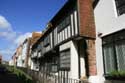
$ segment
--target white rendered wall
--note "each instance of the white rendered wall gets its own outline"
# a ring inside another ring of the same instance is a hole
[[[20,67],[24,66],[23,65],[22,61],[22,57],[20,56],[18,56],[17,62],[17,66]]]
[[[115,0],[100,0],[95,9],[94,9],[96,29],[96,52],[97,68],[97,77],[94,78],[98,78],[97,79],[95,83],[104,83],[104,79],[103,76],[104,72],[103,63],[102,48],[102,46],[101,37],[98,37],[98,34],[101,33],[102,33],[102,37],[109,34],[120,30],[124,28],[125,28],[125,15],[118,16],[117,13],[116,7],[115,4]],[[92,78],[94,77],[90,77],[90,79]]]
[[[25,59],[26,58],[27,50],[27,46],[28,42],[26,42],[23,46],[22,55],[22,59]]]
[[[71,78],[76,79],[80,78],[79,77],[79,70],[78,67],[79,69],[78,64],[78,56],[77,45],[73,42],[71,42]]]
[[[31,67],[31,61],[32,61],[30,56],[28,59],[28,66]]]
[[[31,62],[31,70],[36,70],[36,64],[33,62]]]
[[[25,59],[26,57],[26,48],[25,44],[24,44],[22,52],[22,59]]]
[[[103,33],[103,36],[109,34],[113,32],[115,32],[124,28],[125,26],[125,22],[124,24],[125,20],[125,15],[118,16],[117,13],[116,7],[115,4],[115,0],[100,0],[95,9],[94,10],[95,18],[96,28],[97,34],[98,32]]]
[[[79,46],[80,59],[80,78],[82,79],[86,79],[86,74],[85,61],[85,56],[86,58],[85,51],[85,46],[84,41],[81,41],[79,44],[80,48]]]
[[[31,63],[31,70],[33,70],[33,60]]]
[[[14,66],[14,61],[12,60],[9,61],[9,66]]]
[[[31,62],[31,70],[39,71],[39,64],[37,63]]]

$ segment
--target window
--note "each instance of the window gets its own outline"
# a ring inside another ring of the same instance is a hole
[[[39,52],[42,48],[41,44],[38,44],[37,49]]]
[[[103,49],[104,63],[105,69],[105,73],[107,74],[115,70],[118,71],[122,71],[124,70],[125,72],[125,30],[122,30],[122,31],[115,33],[109,36],[103,37],[102,39]]]
[[[52,59],[51,66],[51,72],[55,73],[59,71],[58,70],[59,62],[58,64],[59,58],[56,56],[55,55]]]
[[[26,61],[22,60],[22,64],[23,63]]]
[[[41,51],[38,51],[38,57],[41,57],[42,56]]]
[[[116,7],[119,15],[121,15],[125,13],[125,0],[115,0],[116,2]]]
[[[57,30],[58,34],[60,32],[66,27],[70,24],[70,16],[68,16],[63,20],[62,21],[58,26]]]
[[[57,72],[58,70],[58,65],[56,64],[51,64],[51,71],[53,72]]]
[[[66,49],[68,50],[65,50],[60,53],[60,69],[68,70],[67,69],[69,70],[70,68],[70,49]]]
[[[49,45],[50,43],[50,36],[48,35],[44,40],[44,45],[45,47]]]

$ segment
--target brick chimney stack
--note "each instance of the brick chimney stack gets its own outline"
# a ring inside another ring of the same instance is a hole
[[[88,59],[87,62],[88,60],[88,72],[89,76],[93,76],[97,74],[96,64],[96,60],[95,45],[95,40],[96,36],[95,27],[94,16],[93,5],[93,1],[91,0],[77,0],[78,9],[79,19],[79,27],[80,35],[86,38],[85,40],[86,40],[87,47],[86,51]]]

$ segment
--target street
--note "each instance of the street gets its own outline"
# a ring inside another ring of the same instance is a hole
[[[7,70],[5,67],[0,65],[0,83],[23,83],[16,75],[8,71]]]

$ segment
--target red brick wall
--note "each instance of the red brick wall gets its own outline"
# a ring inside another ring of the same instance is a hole
[[[87,37],[94,38],[96,37],[95,33],[95,29],[94,16],[92,5],[92,0],[77,0],[78,4],[78,10],[79,18],[79,22],[80,30],[79,28],[80,32],[80,35],[83,36]]]
[[[86,40],[87,44],[87,51],[88,61],[89,75],[92,76],[97,74],[97,70],[96,67],[97,69],[96,64],[96,56],[95,52],[96,54],[95,47],[95,40],[91,39],[87,39],[89,40]]]

